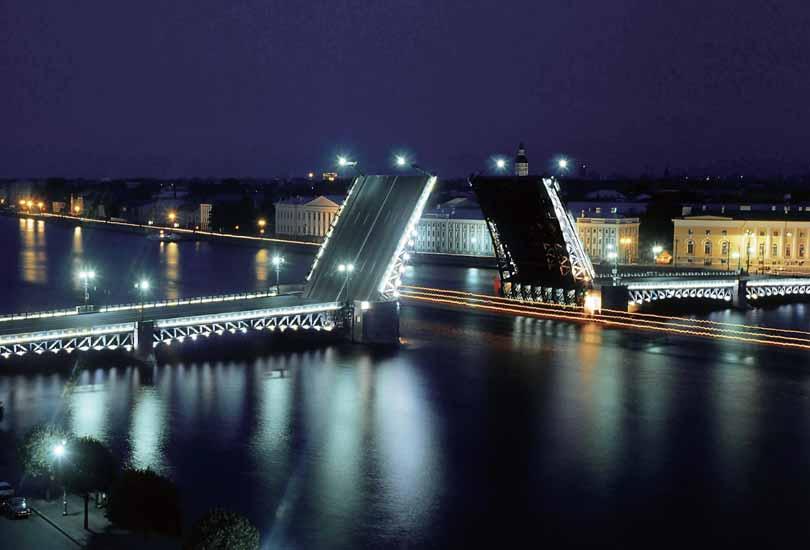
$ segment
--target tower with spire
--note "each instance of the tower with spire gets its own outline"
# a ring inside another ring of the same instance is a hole
[[[523,143],[521,142],[518,147],[516,155],[514,164],[515,168],[515,174],[518,176],[527,176],[529,172],[528,171],[528,160],[526,154],[525,148]]]

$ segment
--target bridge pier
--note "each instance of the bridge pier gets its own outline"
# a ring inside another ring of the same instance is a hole
[[[732,308],[744,310],[749,308],[746,289],[748,279],[740,277],[732,292]]]
[[[629,293],[627,285],[602,285],[597,287],[597,289],[601,294],[601,308],[625,311],[629,311]]]
[[[349,329],[352,342],[374,344],[395,345],[399,343],[399,305],[398,301],[375,302],[355,301],[353,311],[353,322]]]
[[[155,358],[153,337],[154,327],[154,321],[148,320],[146,321],[137,321],[134,337],[134,348],[135,356],[139,359],[146,362],[154,362]]]

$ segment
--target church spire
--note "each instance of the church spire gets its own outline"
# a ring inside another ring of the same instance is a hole
[[[516,155],[514,164],[515,168],[515,174],[518,176],[528,176],[528,160],[526,154],[525,148],[523,143],[521,142],[518,147]]]

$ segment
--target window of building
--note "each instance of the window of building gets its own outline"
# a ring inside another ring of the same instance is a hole
[[[710,229],[706,229],[705,231],[705,235],[707,236],[711,235],[711,231]]]
[[[689,236],[693,235],[693,229],[689,228],[691,229],[688,229],[688,235],[691,235]]]
[[[804,258],[805,256],[805,246],[802,242],[802,244],[799,244],[798,253],[798,254],[800,258]]]
[[[704,254],[708,256],[711,255],[712,251],[712,245],[711,241],[705,241],[704,244]]]
[[[727,236],[727,230],[722,230],[721,233],[722,236]]]
[[[765,255],[765,245],[764,243],[760,243],[759,248],[759,256],[761,257]]]
[[[721,245],[721,255],[726,257],[729,253],[729,242],[727,241],[723,241]]]
[[[778,246],[775,242],[773,245],[772,243],[772,248],[771,255],[775,257],[778,257]]]
[[[692,241],[688,241],[687,244],[687,254],[689,255],[693,255],[694,253],[694,242]]]
[[[618,212],[618,208],[616,207],[611,207],[611,212],[612,214],[616,214]]]
[[[791,245],[789,244],[788,243],[785,247],[785,256],[786,258],[790,258],[791,256]]]
[[[764,231],[760,231],[759,234],[759,236],[763,237],[765,236],[765,232]]]
[[[601,214],[601,207],[596,207],[595,209],[595,213],[597,214]]]
[[[779,232],[780,231],[776,230],[772,232],[774,237],[779,237]]]

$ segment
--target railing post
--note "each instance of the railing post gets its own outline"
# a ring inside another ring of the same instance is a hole
[[[747,289],[747,283],[748,279],[743,277],[739,277],[735,286],[732,292],[732,306],[736,309],[740,309],[744,310],[749,308],[746,289]]]

